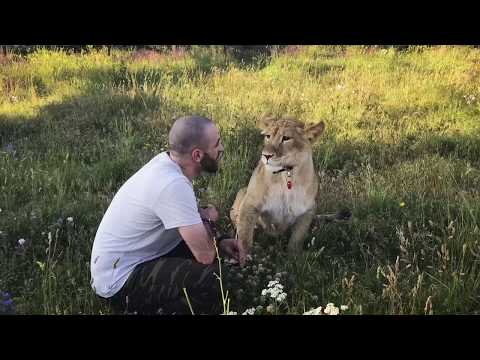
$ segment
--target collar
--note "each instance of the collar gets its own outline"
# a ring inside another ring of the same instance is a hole
[[[279,170],[275,171],[273,171],[273,174],[277,174],[284,171],[290,171],[294,168],[292,166],[288,166],[286,167],[285,167]]]

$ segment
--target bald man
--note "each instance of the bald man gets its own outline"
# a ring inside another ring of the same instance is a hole
[[[195,313],[216,314],[221,313],[221,298],[219,282],[216,276],[219,272],[215,249],[212,239],[215,235],[221,251],[238,260],[238,247],[235,239],[220,237],[213,226],[219,215],[213,205],[203,209],[198,207],[192,184],[192,180],[203,172],[216,173],[224,150],[218,129],[210,119],[196,116],[188,116],[176,119],[169,133],[169,151],[160,153],[133,175],[116,193],[98,228],[92,249],[91,264],[92,287],[97,295],[108,300],[116,312],[147,314],[191,314],[190,305]]]

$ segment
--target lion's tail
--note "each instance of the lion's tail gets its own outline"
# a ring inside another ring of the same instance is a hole
[[[337,222],[346,222],[352,219],[352,212],[348,209],[343,209],[335,213],[325,214],[320,214],[316,215],[317,220],[324,223]]]

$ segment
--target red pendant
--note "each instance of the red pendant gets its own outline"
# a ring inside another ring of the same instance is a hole
[[[292,188],[292,183],[289,179],[287,182],[287,188],[290,189]]]

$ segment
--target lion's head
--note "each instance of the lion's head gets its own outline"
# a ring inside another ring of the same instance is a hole
[[[293,167],[312,157],[312,145],[324,131],[325,125],[323,121],[313,125],[307,126],[303,123],[293,118],[283,118],[279,119],[268,117],[260,120],[256,126],[261,129],[264,136],[264,146],[262,152],[262,162],[267,166],[274,168]]]

